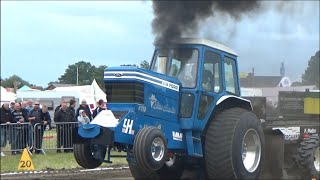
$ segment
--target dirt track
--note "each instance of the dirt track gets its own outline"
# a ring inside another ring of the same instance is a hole
[[[105,168],[90,170],[72,170],[50,171],[44,171],[28,173],[22,173],[2,174],[1,176],[1,180],[8,179],[6,180],[17,179],[87,179],[102,180],[106,179],[123,180],[129,180],[133,179],[132,177],[129,169],[125,167],[121,168]]]
[[[83,179],[105,180],[105,179],[112,180],[133,180],[133,178],[128,167],[110,167],[108,168],[100,168],[88,170],[82,169],[63,170],[55,171],[57,170],[39,171],[22,173],[7,173],[1,174],[1,180],[24,179],[51,179]],[[194,180],[199,179],[197,175],[190,172],[185,172],[181,179],[186,180]],[[292,180],[294,179],[299,180],[299,178],[295,177],[291,177],[286,175],[283,179]],[[262,176],[258,179],[265,180],[276,179],[269,176],[262,177]]]

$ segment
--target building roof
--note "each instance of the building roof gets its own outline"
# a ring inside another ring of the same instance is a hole
[[[39,90],[44,90],[42,86],[31,86],[30,88],[32,89]]]
[[[232,49],[216,42],[205,39],[197,38],[181,38],[181,39],[174,41],[174,43],[181,44],[199,44],[208,46],[225,52],[232,54],[236,56],[238,56],[236,52]]]
[[[281,76],[248,76],[245,78],[240,78],[240,83],[241,87],[257,87],[255,88],[264,87],[277,87],[281,81],[283,77]]]
[[[44,89],[47,90],[51,90],[56,88],[57,87],[66,87],[75,86],[75,84],[69,84],[55,83],[50,83],[47,88]]]

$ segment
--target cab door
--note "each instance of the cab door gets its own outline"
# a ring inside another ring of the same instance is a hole
[[[222,85],[221,71],[222,67],[222,57],[220,53],[216,51],[207,48],[204,52],[203,61],[200,74],[200,85],[198,93],[199,96],[198,101],[198,105],[196,111],[197,114],[196,119],[194,122],[194,128],[201,130],[205,125],[207,121],[210,117],[211,113],[214,108],[215,103],[217,100],[220,93],[221,95]]]

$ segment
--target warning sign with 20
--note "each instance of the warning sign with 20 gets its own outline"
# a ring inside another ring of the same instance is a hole
[[[24,171],[28,171],[35,170],[35,169],[29,154],[26,148],[23,152],[21,158],[18,165],[18,170],[21,171],[19,170]]]

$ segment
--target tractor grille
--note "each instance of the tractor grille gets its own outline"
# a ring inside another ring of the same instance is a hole
[[[113,103],[138,103],[143,104],[144,102],[144,84],[136,82],[109,82],[105,85],[107,97],[108,102]]]
[[[120,119],[119,120],[123,118],[128,112],[129,111],[112,111],[116,119]]]

